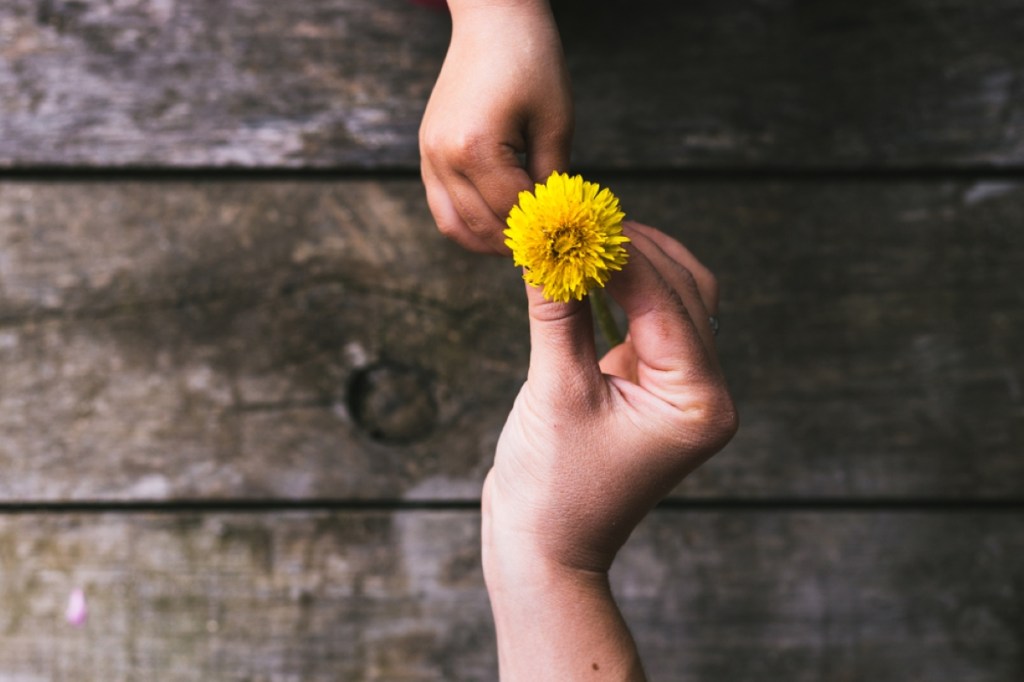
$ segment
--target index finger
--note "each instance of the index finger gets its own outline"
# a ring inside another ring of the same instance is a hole
[[[680,296],[636,243],[627,245],[630,253],[629,263],[611,279],[608,285],[609,292],[625,312],[629,322],[630,337],[637,359],[637,381],[641,387],[663,400],[681,409],[693,407],[692,401],[701,399],[692,390],[702,386],[718,386],[719,380],[716,363],[711,358],[690,311]]]
[[[717,315],[719,295],[717,280],[711,271],[685,246],[675,239],[653,227],[633,221],[624,221],[624,227],[640,233],[656,244],[664,253],[683,267],[691,274],[696,284],[701,299],[709,315]]]
[[[498,253],[495,246],[472,231],[464,221],[447,189],[428,162],[424,159],[421,164],[421,174],[425,189],[428,206],[438,228],[443,235],[467,249],[477,253],[487,254]]]
[[[648,233],[637,229],[639,223],[630,223],[625,231],[633,241],[636,248],[645,254],[659,274],[680,299],[702,340],[708,355],[717,367],[717,354],[715,344],[715,335],[711,320],[712,311],[707,302],[713,298],[717,301],[717,287],[714,283],[713,275],[697,261],[695,257],[679,243],[653,228],[648,228]],[[715,291],[709,292],[708,278]]]

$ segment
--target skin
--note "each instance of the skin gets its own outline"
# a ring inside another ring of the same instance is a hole
[[[624,230],[631,239],[629,264],[612,278],[607,290],[629,317],[629,338],[598,361],[587,302],[553,303],[544,300],[540,292],[527,286],[531,335],[530,372],[505,426],[483,492],[483,563],[496,624],[501,680],[644,680],[644,673],[632,639],[609,590],[608,571],[618,551],[637,524],[683,478],[727,443],[737,428],[737,415],[720,368],[708,319],[718,309],[715,279],[684,246],[653,228],[628,222]]]
[[[532,190],[535,182],[545,180],[552,171],[567,169],[574,121],[569,81],[559,34],[546,0],[449,0],[453,32],[447,55],[428,103],[420,128],[421,171],[430,209],[441,232],[469,250],[481,253],[508,254],[503,238],[504,220],[522,190]]]
[[[617,553],[641,519],[690,472],[725,445],[737,429],[737,416],[718,362],[708,316],[717,312],[717,286],[713,276],[684,246],[651,227],[628,222],[630,263],[612,278],[607,290],[629,317],[630,333],[625,342],[598,360],[588,302],[552,303],[527,285],[531,334],[530,372],[503,430],[482,494],[482,551],[484,572],[496,627],[502,681],[645,680],[637,649],[611,593],[607,573]],[[420,128],[421,171],[431,211],[441,232],[474,253],[507,254],[503,233],[506,216],[521,192],[568,166],[573,124],[572,95],[559,36],[547,0],[449,0],[453,28],[450,47]]]

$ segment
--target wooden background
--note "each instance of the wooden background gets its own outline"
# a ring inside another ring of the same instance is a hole
[[[449,18],[402,0],[3,0],[0,11],[0,681],[89,680],[491,680],[497,676],[493,632],[479,565],[477,498],[502,422],[524,374],[528,349],[520,284],[514,267],[463,253],[435,233],[417,176],[416,127],[448,42]],[[613,584],[654,680],[1007,681],[1024,680],[1024,4],[1017,0],[871,0],[856,3],[767,0],[556,1],[579,109],[573,167],[617,190],[629,215],[680,236],[719,276],[723,294],[720,350],[744,423],[734,442],[684,483],[636,532],[615,566]],[[66,599],[76,585],[85,588],[91,616],[81,629],[64,623]]]

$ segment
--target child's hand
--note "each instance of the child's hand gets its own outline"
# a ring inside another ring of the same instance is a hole
[[[450,0],[454,28],[449,51],[423,117],[420,133],[421,169],[430,208],[441,232],[469,250],[486,253],[507,253],[503,238],[504,220],[521,190],[529,190],[553,171],[567,169],[573,122],[571,94],[559,36],[546,0],[513,0],[486,2],[479,0]],[[521,167],[520,155],[525,153],[526,167]]]

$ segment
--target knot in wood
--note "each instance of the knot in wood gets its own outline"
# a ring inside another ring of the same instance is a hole
[[[437,406],[434,397],[433,383],[427,373],[421,369],[392,363],[379,363],[363,369],[353,375],[348,388],[348,407],[357,425],[373,439],[384,443],[405,444],[424,439],[433,429],[437,419]]]

